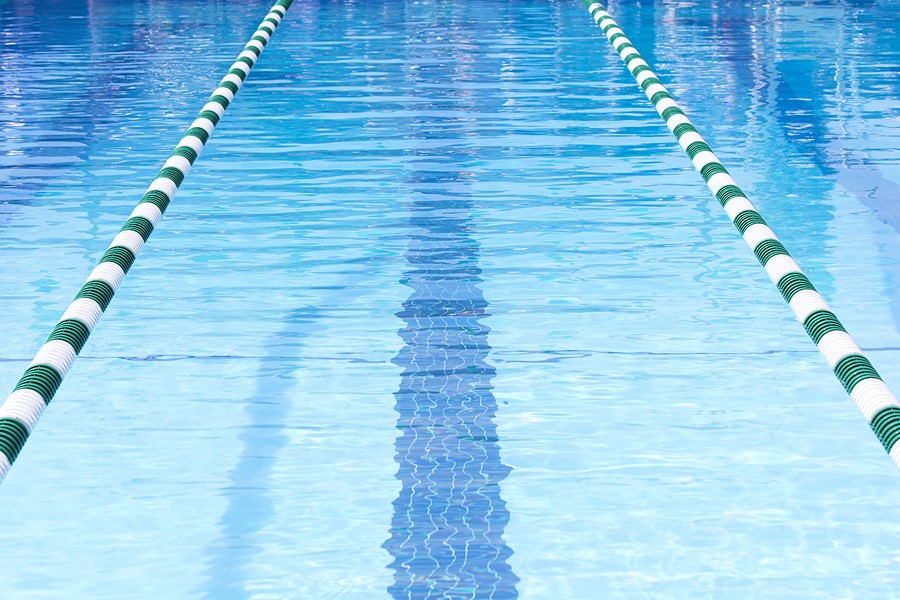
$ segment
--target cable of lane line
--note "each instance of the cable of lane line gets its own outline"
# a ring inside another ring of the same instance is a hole
[[[12,392],[0,407],[0,482],[4,478],[26,442],[43,412],[52,399],[73,362],[84,346],[98,320],[106,309],[119,286],[157,224],[224,113],[294,0],[278,0],[260,24],[172,153],[131,214],[27,368]]]
[[[761,264],[815,344],[896,465],[900,469],[900,404],[825,301],[727,171],[644,59],[602,5],[592,0],[583,0],[590,13],[689,158]]]

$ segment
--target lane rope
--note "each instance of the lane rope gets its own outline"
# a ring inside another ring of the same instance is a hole
[[[900,404],[833,312],[727,171],[644,59],[602,5],[591,0],[583,0],[589,11],[657,111],[740,233],[813,341],[896,465],[900,468]]]
[[[98,320],[106,309],[119,286],[157,224],[224,113],[294,0],[278,0],[260,24],[157,175],[78,293],[35,356],[12,392],[0,407],[0,482],[4,478],[33,430],[39,418],[55,394],[76,356],[80,353]]]

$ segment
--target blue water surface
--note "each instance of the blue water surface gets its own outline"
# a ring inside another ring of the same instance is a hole
[[[900,474],[579,0],[297,0],[222,121],[0,489],[0,574],[4,598],[132,599],[900,598]],[[900,390],[900,18],[889,0],[616,0],[607,6],[890,384]],[[0,388],[9,391],[270,4],[259,0],[0,0]]]

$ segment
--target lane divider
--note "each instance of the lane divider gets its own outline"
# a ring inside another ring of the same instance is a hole
[[[591,0],[583,0],[593,18],[601,28],[612,45],[720,203],[731,220],[792,309],[797,319],[801,323],[896,465],[900,468],[900,404],[833,312],[754,207],[640,54],[602,5]]]
[[[44,410],[52,399],[75,358],[80,352],[98,320],[106,309],[119,286],[226,110],[294,0],[278,0],[265,17],[161,169],[78,293],[28,367],[10,395],[0,407],[0,482],[4,477],[30,435]]]

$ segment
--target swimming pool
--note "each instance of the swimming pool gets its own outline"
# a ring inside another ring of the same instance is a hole
[[[897,471],[580,2],[296,2],[252,73],[1,488],[4,589],[14,598],[375,598],[893,597],[897,583]],[[887,2],[609,2],[615,16],[894,388],[898,353],[898,119],[896,18]],[[11,387],[270,3],[55,1],[52,15],[30,0],[0,2],[2,135],[0,382]]]

